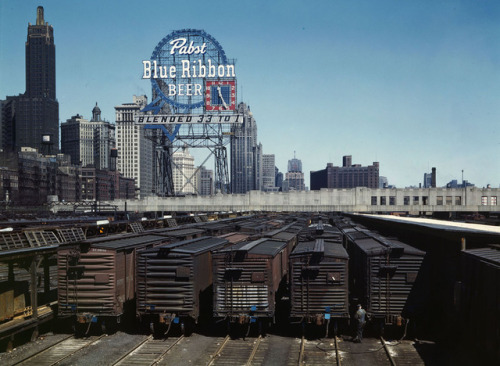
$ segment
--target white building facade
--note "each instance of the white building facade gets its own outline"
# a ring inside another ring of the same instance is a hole
[[[61,124],[61,152],[70,155],[72,164],[84,167],[93,167],[104,170],[110,168],[110,155],[111,149],[115,148],[115,126],[109,122],[101,120],[100,115],[100,109],[96,106],[93,110],[93,116],[90,121],[77,114]]]
[[[262,184],[261,191],[267,191],[274,190],[275,184],[275,154],[262,154]]]
[[[194,164],[194,157],[189,152],[188,148],[183,148],[183,149],[176,151],[172,154],[172,172],[174,187],[174,191],[176,195],[194,194],[198,194],[198,186],[196,170]]]
[[[153,142],[146,138],[144,127],[135,125],[134,120],[134,115],[147,105],[147,96],[133,96],[133,103],[125,103],[115,107],[116,123],[116,146],[118,151],[117,164],[117,168],[125,177],[134,178],[138,194],[138,198],[142,198],[153,195],[153,177],[154,173],[153,154]]]

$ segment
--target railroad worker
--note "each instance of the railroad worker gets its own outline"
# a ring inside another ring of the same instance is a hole
[[[353,340],[353,342],[359,343],[362,341],[363,335],[363,330],[366,323],[366,311],[362,308],[361,304],[357,304],[357,310],[354,317],[356,321],[357,331],[356,337]]]

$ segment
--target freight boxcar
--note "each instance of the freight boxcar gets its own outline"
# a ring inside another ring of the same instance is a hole
[[[148,235],[126,234],[106,238],[86,240],[76,244],[58,248],[58,294],[59,308],[58,313],[59,317],[71,316],[76,318],[75,329],[79,334],[88,332],[93,322],[102,327],[103,332],[113,331],[117,324],[121,322],[123,316],[127,314],[133,318],[135,313],[135,266],[137,249],[167,243],[170,239],[159,235]]]
[[[246,324],[257,323],[261,332],[275,318],[276,304],[283,296],[286,290],[289,254],[293,248],[293,241],[282,241],[265,238],[250,242],[239,243],[213,253],[214,283],[214,318],[226,319],[229,326],[233,323]]]
[[[348,264],[349,257],[340,240],[336,242],[317,239],[315,241],[299,242],[290,256],[290,296],[291,304],[290,317],[292,322],[300,322],[303,330],[306,324],[315,324],[319,326],[325,325],[327,335],[331,320],[335,334],[340,321],[342,326],[346,325],[349,318]]]
[[[290,223],[278,229],[273,230],[266,232],[262,234],[263,237],[281,241],[284,241],[288,243],[288,247],[293,248],[297,244],[299,232],[305,227],[297,223]]]
[[[342,233],[338,228],[331,225],[320,220],[316,223],[311,224],[300,232],[300,239],[303,241],[311,241],[317,239],[321,239],[333,241],[340,241],[342,238]]]
[[[230,244],[234,244],[243,242],[248,241],[249,235],[235,232],[231,232],[229,233],[220,235],[217,237],[223,238],[229,241]]]
[[[194,227],[189,227],[189,224],[181,227],[157,229],[149,232],[154,234],[165,235],[176,239],[174,240],[178,241],[188,240],[201,237],[205,234],[205,230]]]
[[[137,267],[137,312],[143,325],[148,325],[154,334],[159,335],[168,332],[173,324],[178,325],[183,334],[189,334],[195,323],[199,321],[201,315],[212,313],[212,257],[211,252],[228,245],[228,241],[222,238],[202,237],[144,250],[138,252]]]
[[[366,230],[356,229],[347,229],[345,232],[347,244],[347,249],[350,259],[350,279],[351,301],[354,306],[359,303],[366,309],[369,318],[376,321],[382,332],[386,324],[402,324],[405,318],[413,317],[418,310],[409,298],[418,276],[420,268],[426,253],[394,239],[388,239]]]
[[[487,364],[500,364],[500,286],[500,245],[491,245],[490,247],[461,251],[461,292],[457,299],[459,306],[460,318],[457,322],[465,347],[474,349],[478,363]]]

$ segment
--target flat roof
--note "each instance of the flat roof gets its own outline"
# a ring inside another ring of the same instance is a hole
[[[389,215],[360,214],[359,214],[355,214],[359,216],[372,217],[372,218],[395,222],[410,224],[442,230],[460,232],[482,232],[492,234],[500,234],[500,227],[490,225],[466,223],[433,219],[410,217],[404,217]]]

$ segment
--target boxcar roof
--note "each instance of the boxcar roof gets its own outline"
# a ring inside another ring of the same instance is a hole
[[[426,253],[404,243],[398,241],[385,239],[383,242],[372,237],[368,237],[356,240],[355,239],[355,244],[359,246],[367,255],[378,255],[386,253],[390,250],[399,251],[403,254],[422,256]]]
[[[492,264],[496,266],[500,267],[500,247],[494,246],[495,247],[490,247],[474,249],[466,250],[462,252],[468,255],[476,257],[481,260]]]
[[[203,237],[201,238],[193,239],[185,242],[180,245],[175,246],[172,250],[176,252],[191,253],[198,253],[216,249],[224,245],[230,243],[226,239],[215,237]]]
[[[173,229],[175,230],[170,229],[155,231],[155,233],[176,237],[182,237],[188,235],[194,235],[204,233],[204,229],[192,228],[185,228],[183,229]]]
[[[231,243],[239,243],[248,239],[249,235],[247,234],[243,234],[235,232],[231,232],[226,234],[220,235],[218,237],[226,239]]]
[[[165,240],[165,237],[160,235],[150,235],[136,235],[129,237],[118,237],[115,239],[108,240],[101,242],[96,242],[92,243],[92,247],[100,248],[113,249],[125,249],[136,246],[141,245],[146,245],[158,241]]]
[[[251,247],[248,251],[248,253],[260,255],[265,255],[274,256],[278,254],[283,248],[287,246],[286,242],[269,239],[260,239],[257,244]],[[241,250],[245,248],[240,248]]]
[[[246,251],[247,253],[272,257],[278,254],[282,249],[288,245],[285,241],[279,241],[271,239],[259,239],[259,240],[248,242],[243,242],[235,244],[221,250],[219,252],[238,251]]]
[[[276,233],[273,235],[271,235],[272,238],[278,240],[283,240],[287,241],[292,239],[297,236],[297,233],[285,231],[280,232]]]
[[[155,253],[160,251],[192,253],[196,253],[201,252],[208,250],[212,250],[217,249],[218,246],[222,246],[229,243],[226,239],[215,237],[203,236],[205,237],[196,238],[170,243],[141,251],[143,253]]]
[[[340,243],[324,240],[324,255],[330,257],[334,257],[339,258],[348,259],[349,257],[346,250]],[[297,244],[297,245],[291,254],[291,256],[299,256],[305,254],[312,253],[315,251],[316,241],[307,241],[305,242],[301,242]]]

